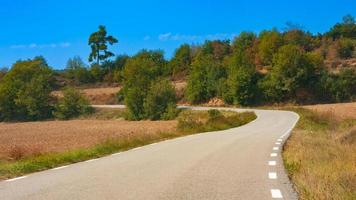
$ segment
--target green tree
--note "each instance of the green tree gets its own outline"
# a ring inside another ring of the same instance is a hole
[[[250,105],[255,103],[255,99],[258,95],[258,89],[256,85],[257,83],[257,75],[253,66],[241,66],[237,65],[235,66],[231,66],[226,83],[226,91],[223,96],[225,102],[231,104],[246,105]]]
[[[271,30],[273,31],[262,31],[259,36],[259,43],[258,48],[259,56],[262,62],[262,64],[266,65],[270,65],[272,62],[273,57],[274,55],[283,44],[283,39],[280,33],[276,30]]]
[[[318,70],[318,68],[315,63],[317,63],[315,58],[304,53],[304,52],[300,47],[293,45],[285,45],[279,49],[278,53],[274,57],[273,62],[273,66],[271,72],[267,76],[265,80],[262,84],[266,98],[270,101],[276,101],[278,102],[287,100],[296,99],[298,90],[305,89],[312,85]]]
[[[311,51],[315,46],[313,39],[313,37],[311,33],[305,32],[301,30],[297,29],[293,29],[283,33],[283,39],[285,44],[290,44],[300,46],[305,50],[307,51]]]
[[[205,54],[204,55],[202,51],[194,60],[191,67],[191,71],[189,75],[188,80],[186,91],[186,96],[189,101],[194,104],[204,102],[217,95],[218,87],[217,83],[219,79],[224,78],[225,71],[219,62],[215,60],[212,54]]]
[[[47,118],[51,116],[52,106],[52,100],[50,94],[53,89],[54,82],[53,77],[53,72],[42,57],[35,57],[33,60],[17,61],[1,81],[0,88],[0,120],[38,120]]]
[[[341,38],[339,37],[347,38],[356,39],[356,25],[354,17],[350,15],[347,15],[343,17],[343,21],[344,22],[335,24],[327,34],[326,32],[326,35],[333,38],[334,39]]]
[[[211,55],[214,60],[218,61],[222,61],[225,57],[226,56],[230,54],[231,50],[230,45],[230,41],[228,40],[214,40],[212,41],[205,41],[200,50],[202,55]]]
[[[69,59],[67,63],[66,69],[66,73],[65,74],[67,78],[74,81],[76,85],[81,84],[90,83],[92,80],[91,74],[84,62],[83,62],[79,56],[75,56],[75,57]]]
[[[225,102],[231,104],[248,105],[253,103],[257,95],[257,76],[255,68],[254,61],[253,57],[251,57],[251,49],[252,49],[256,39],[255,34],[247,32],[243,32],[237,37],[235,39],[233,43],[233,54],[226,61],[228,68],[226,87],[223,97]]]
[[[55,107],[54,116],[59,119],[71,119],[69,118],[77,117],[81,115],[91,113],[94,109],[89,105],[89,101],[77,90],[73,88],[66,88],[63,92],[63,96]]]
[[[172,76],[174,77],[185,76],[187,73],[190,67],[190,65],[192,61],[192,55],[190,47],[188,44],[183,44],[177,49],[174,55],[169,64],[170,67],[172,71]]]
[[[98,31],[93,33],[90,35],[88,43],[91,47],[91,52],[89,56],[89,62],[91,62],[96,59],[96,64],[100,65],[100,61],[104,61],[108,58],[114,56],[114,53],[110,52],[108,49],[108,45],[112,45],[118,42],[118,40],[112,36],[107,36],[107,32],[105,27],[101,25],[100,25]]]
[[[158,79],[152,83],[147,95],[144,101],[144,105],[145,113],[146,117],[152,120],[165,119],[173,119],[175,116],[177,112],[176,111],[176,95],[175,90],[173,86],[170,81],[162,79]]]
[[[355,49],[356,41],[355,41],[351,39],[345,38],[341,38],[338,40],[338,44],[337,51],[340,58],[351,58]]]
[[[105,77],[106,72],[101,66],[95,63],[96,64],[93,64],[90,68],[90,73],[92,78],[94,82],[102,82],[104,79],[104,75]]]
[[[147,95],[147,93],[152,82],[159,77],[161,77],[165,72],[167,67],[167,63],[164,59],[163,55],[161,51],[149,51],[143,50],[131,58],[128,59],[124,67],[124,85],[123,89],[124,93],[125,103],[128,109],[129,118],[133,120],[139,120],[145,118],[144,101]]]

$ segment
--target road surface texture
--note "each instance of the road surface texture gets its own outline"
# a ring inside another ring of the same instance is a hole
[[[281,156],[281,147],[299,118],[295,113],[286,111],[254,110],[259,118],[248,124],[240,127],[222,131],[203,133],[164,141],[126,151],[101,158],[69,165],[0,182],[0,200],[17,199],[41,199],[52,200],[61,199],[65,200],[74,199],[96,200],[101,199],[130,199],[134,200],[169,199],[215,199],[219,200],[228,199],[254,200],[273,199],[298,199],[287,176],[284,169]],[[192,109],[209,109],[198,107],[192,107]],[[236,111],[246,111],[242,109],[232,109]]]

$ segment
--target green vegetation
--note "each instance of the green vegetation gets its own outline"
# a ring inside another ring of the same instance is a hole
[[[351,58],[355,49],[355,41],[347,38],[341,38],[339,41],[338,45],[338,49],[337,50],[340,58]]]
[[[112,45],[118,42],[118,40],[112,36],[107,36],[107,32],[105,27],[101,25],[100,25],[98,31],[91,34],[89,38],[88,44],[89,44],[91,48],[91,52],[89,56],[89,62],[96,60],[96,64],[100,66],[100,61],[104,61],[109,58],[115,55],[113,53],[109,51],[108,50],[108,45]]]
[[[312,57],[313,55],[306,54],[301,48],[295,45],[286,45],[281,47],[275,55],[273,61],[272,70],[267,76],[265,80],[261,84],[266,98],[273,101],[278,102],[289,100],[299,100],[299,98],[305,98],[297,93],[302,91],[310,97],[312,95],[313,87],[313,83],[315,76],[317,76],[318,65],[321,62],[318,62],[318,58]]]
[[[47,119],[54,117],[61,119],[66,119],[84,114],[90,111],[90,107],[86,99],[75,90],[71,89],[65,90],[63,98],[59,99],[58,104],[56,98],[50,95],[55,86],[54,74],[51,68],[47,64],[45,60],[41,57],[35,57],[34,59],[30,60],[16,62],[3,78],[0,83],[0,121],[33,121]],[[72,62],[76,64],[78,60]]]
[[[145,114],[147,118],[152,120],[165,119],[165,120],[174,119],[178,113],[176,106],[176,96],[174,88],[169,80],[158,80],[154,82],[153,82],[149,90],[144,102],[144,106]]]
[[[56,167],[67,164],[74,163],[107,155],[117,152],[123,151],[140,146],[164,140],[205,131],[212,131],[225,129],[239,126],[247,123],[255,119],[256,115],[253,113],[239,113],[231,112],[209,111],[209,115],[207,111],[182,111],[181,116],[179,116],[179,127],[176,132],[166,133],[158,133],[150,135],[144,134],[133,135],[124,139],[110,139],[105,142],[86,149],[80,149],[59,153],[52,153],[24,158],[18,160],[6,161],[0,162],[0,179],[9,178]],[[196,120],[201,119],[203,123],[186,124],[190,119]]]
[[[127,118],[131,120],[152,119],[169,119],[175,116],[176,111],[175,107],[176,101],[188,102],[192,104],[201,104],[217,98],[223,100],[225,104],[229,104],[247,106],[280,103],[296,103],[300,104],[342,102],[352,101],[356,99],[356,70],[353,66],[356,58],[356,25],[353,16],[347,15],[327,33],[314,35],[292,24],[287,24],[285,31],[271,30],[265,30],[258,34],[250,32],[242,32],[232,40],[208,40],[199,45],[182,44],[170,60],[166,60],[162,51],[148,50],[143,50],[132,56],[119,55],[114,58],[114,53],[108,50],[109,46],[118,43],[117,39],[108,34],[104,26],[99,26],[99,30],[90,35],[88,43],[91,49],[89,57],[90,65],[88,66],[78,57],[69,58],[66,70],[54,73],[45,62],[43,58],[16,62],[9,72],[1,71],[0,76],[0,120],[38,120],[52,117],[55,101],[51,99],[49,94],[55,89],[70,86],[122,84],[123,88],[117,95],[118,102],[125,103],[128,109]],[[172,80],[186,81],[186,87],[178,92],[179,99],[173,95],[171,84]]]
[[[284,148],[283,157],[285,166],[291,179],[295,185],[301,199],[356,199],[356,146],[355,133],[356,119],[340,119],[331,112],[318,113],[305,109],[299,108],[292,110],[298,113],[301,117],[296,129],[292,135],[288,140]]]
[[[66,88],[63,92],[63,98],[61,98],[55,108],[54,116],[59,119],[68,119],[91,113],[93,110],[86,98],[82,95],[79,91],[72,88]]]
[[[170,69],[172,73],[172,77],[175,79],[178,79],[182,77],[186,76],[190,67],[192,60],[192,55],[191,48],[188,44],[184,44],[178,48],[175,53],[172,59],[169,64]]]
[[[167,81],[162,81],[158,80],[166,73],[167,68],[167,64],[163,57],[163,54],[159,51],[143,51],[128,59],[124,71],[124,81],[123,94],[125,103],[128,109],[128,118],[132,120],[138,120],[147,118],[154,119],[160,119],[166,110],[168,105],[175,107],[175,93],[172,89],[171,83]],[[153,108],[149,108],[149,106],[154,106]],[[154,94],[152,92],[160,92]],[[166,97],[163,95],[169,95]],[[163,102],[167,100],[169,102]]]
[[[92,75],[87,67],[80,57],[76,56],[71,59],[68,60],[66,68],[65,77],[69,80],[73,81],[73,85],[87,84],[91,82],[92,82],[93,79]]]
[[[226,112],[228,111],[221,112],[218,110],[211,110],[207,112],[205,111],[196,111],[186,110],[182,111],[178,118],[178,130],[187,133],[195,133],[213,131],[222,130],[243,125],[247,123],[256,119],[256,115],[252,112],[234,113],[236,112]]]
[[[52,71],[48,66],[45,60],[41,57],[37,57],[32,60],[20,61],[16,62],[9,71],[3,78],[0,83],[0,121],[19,120],[36,120],[45,119],[51,116],[52,109],[50,92],[53,90],[53,75]]]

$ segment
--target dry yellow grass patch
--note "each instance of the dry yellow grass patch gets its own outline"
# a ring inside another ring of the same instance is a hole
[[[125,139],[129,137],[143,135],[151,135],[158,134],[161,132],[172,132],[176,130],[177,121],[135,121],[113,120],[71,120],[67,121],[54,121],[34,122],[12,123],[0,123],[0,159],[18,159],[22,157],[53,152],[61,152],[81,148],[87,148],[110,139]]]
[[[295,110],[301,115],[301,119],[292,135],[287,142],[284,148],[283,156],[286,168],[290,177],[294,183],[301,199],[338,199],[343,200],[350,199],[356,199],[356,118],[346,119],[344,115],[335,115],[335,111],[340,113],[340,110],[321,112],[312,111],[304,109]]]

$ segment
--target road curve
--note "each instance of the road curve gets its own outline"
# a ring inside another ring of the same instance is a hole
[[[240,127],[222,131],[203,133],[160,142],[104,157],[32,174],[26,176],[0,182],[0,199],[49,199],[53,200],[60,199],[66,200],[71,199],[130,199],[134,200],[167,199],[241,199],[245,200],[250,199],[256,200],[271,199],[298,199],[285,172],[280,154],[282,146],[287,137],[299,118],[297,114],[287,111],[254,110],[259,118],[248,124]],[[202,107],[190,107],[198,110],[210,108]],[[236,111],[247,111],[243,109],[228,109]]]

